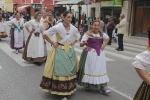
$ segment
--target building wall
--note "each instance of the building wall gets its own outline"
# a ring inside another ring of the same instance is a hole
[[[126,36],[130,35],[128,33],[129,26],[128,28],[129,24],[129,8],[130,10],[129,6],[129,2],[128,1],[124,1],[123,4],[122,10],[122,14],[125,14],[125,17],[127,21],[127,26],[126,24],[127,28],[126,26],[126,32],[125,36]]]
[[[8,11],[13,11],[13,1],[11,0],[5,0],[5,10]]]
[[[0,0],[0,9],[1,7],[4,11],[5,9],[5,0]]]

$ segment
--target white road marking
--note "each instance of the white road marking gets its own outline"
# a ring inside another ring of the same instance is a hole
[[[126,94],[119,91],[113,88],[108,86],[108,90],[109,89],[115,92],[128,99],[129,100],[133,100],[133,98],[128,95],[126,95]]]
[[[127,49],[135,51],[142,52],[144,51],[142,47],[141,49],[139,45],[139,47],[132,44],[129,45],[133,47],[125,46],[124,47],[125,51]],[[114,44],[111,45],[116,47],[118,47]],[[138,48],[133,48],[136,47]],[[145,49],[146,51],[146,46]],[[114,49],[115,49],[115,48],[114,47]]]
[[[129,54],[134,56],[138,54],[138,53],[127,51],[125,50],[119,53],[124,53]],[[106,49],[112,50],[112,48],[107,46],[105,50],[106,52]]]
[[[13,51],[7,43],[0,43],[0,48],[10,57],[14,60],[21,66],[25,67],[26,66],[33,66],[33,64],[29,63],[22,59],[22,54],[21,53],[15,54],[15,52],[13,52]]]
[[[0,70],[3,69],[1,65],[0,66]]]
[[[124,43],[125,45],[135,47],[143,49],[144,49],[148,48],[145,46],[137,45],[126,43]]]
[[[110,55],[113,56],[120,58],[130,60],[134,58],[132,57],[130,57],[119,54],[107,51],[104,51],[105,53]]]

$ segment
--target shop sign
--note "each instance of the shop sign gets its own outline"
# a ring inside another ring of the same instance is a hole
[[[101,1],[101,7],[112,7],[113,5],[113,1]]]
[[[123,2],[123,0],[113,0],[109,1],[101,1],[100,5],[101,3],[101,7],[117,7],[115,6],[121,7]]]
[[[113,6],[122,6],[123,0],[113,0]]]

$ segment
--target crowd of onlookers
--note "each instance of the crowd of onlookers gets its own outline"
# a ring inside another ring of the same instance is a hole
[[[17,11],[11,12],[13,11],[3,11],[1,8],[1,15],[4,21],[8,21],[15,17],[14,13]],[[24,11],[20,12],[21,16],[21,19],[22,17],[25,21],[29,21],[31,19],[29,13],[27,12],[22,12]]]

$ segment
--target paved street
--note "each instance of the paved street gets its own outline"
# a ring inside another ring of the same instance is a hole
[[[17,54],[16,55],[14,50],[10,49],[9,42],[10,42],[10,38],[5,38],[7,39],[2,39],[2,41],[0,41],[0,90],[0,100],[61,100],[61,98],[57,96],[42,92],[39,88],[39,86],[42,76],[44,68],[45,63],[44,63],[40,66],[30,63],[27,62],[22,59],[22,54],[23,50],[22,48],[21,53]],[[137,89],[141,83],[142,81],[138,76],[131,64],[135,55],[147,49],[146,48],[145,46],[131,44],[129,43],[125,43],[124,45],[125,50],[123,51],[116,51],[115,48],[117,47],[117,43],[113,42],[112,45],[106,47],[104,51],[105,51],[106,57],[108,74],[110,81],[108,84],[108,88],[113,92],[108,95],[106,95],[100,94],[98,90],[88,91],[87,91],[82,87],[78,86],[76,93],[69,97],[68,99],[71,100],[132,100],[133,97]],[[79,59],[83,48],[79,48],[79,43],[75,45],[75,49],[78,56]],[[7,32],[9,32],[9,30],[8,26],[6,26]],[[28,34],[25,30],[26,34],[26,40],[28,35]]]

